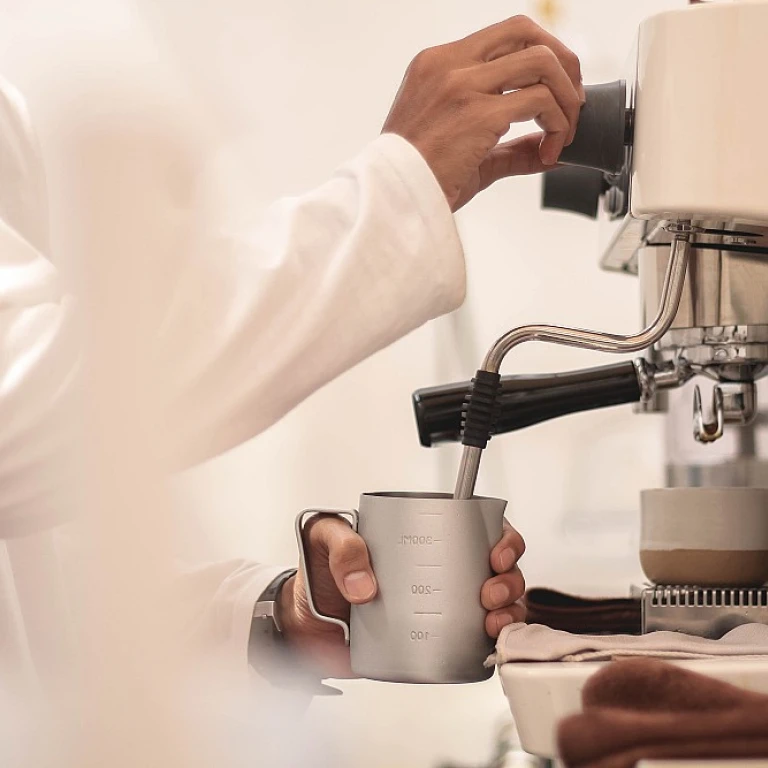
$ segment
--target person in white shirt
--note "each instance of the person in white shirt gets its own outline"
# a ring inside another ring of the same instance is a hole
[[[167,404],[167,426],[179,467],[190,466],[255,437],[332,378],[429,320],[459,307],[465,292],[463,253],[452,214],[497,179],[551,168],[574,133],[584,96],[578,58],[528,18],[515,17],[456,42],[419,53],[409,68],[380,136],[321,186],[301,196],[276,202],[256,225],[247,206],[221,230],[197,232],[193,253],[177,246],[191,232],[195,206],[173,184],[191,169],[182,150],[190,124],[158,95],[151,68],[138,67],[123,81],[114,73],[108,83],[89,82],[88,99],[102,105],[97,122],[86,120],[71,132],[84,154],[78,159],[83,179],[108,170],[108,183],[123,190],[147,190],[131,199],[131,228],[170,245],[153,278],[153,289],[163,298],[153,340],[170,373],[172,395]],[[48,254],[44,223],[30,223],[44,207],[40,168],[19,99],[9,97],[4,101],[6,142],[20,178],[16,199],[0,223],[0,538],[42,536],[59,522],[60,456],[67,439],[58,433],[58,416],[68,408],[79,371],[76,298],[68,293]],[[189,580],[208,642],[228,649],[245,666],[254,605],[270,584],[283,577],[278,602],[280,625],[288,644],[321,664],[329,677],[349,674],[348,654],[340,633],[310,617],[302,579],[281,568],[251,563],[224,563],[194,574]],[[310,560],[320,610],[339,615],[375,597],[376,584],[363,540],[341,521],[325,518],[308,529]],[[525,548],[520,536],[509,526],[491,556],[495,576],[482,588],[489,635],[496,636],[504,625],[521,618],[524,581],[516,563]],[[543,132],[499,144],[512,123],[535,120]],[[133,120],[146,120],[147,103],[155,110],[151,129],[134,130]],[[27,567],[14,558],[9,544],[11,572]],[[119,113],[104,105],[120,102]]]

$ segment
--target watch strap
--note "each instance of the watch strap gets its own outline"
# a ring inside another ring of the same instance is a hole
[[[270,583],[262,593],[254,607],[253,618],[266,620],[271,619],[282,640],[282,627],[280,626],[278,613],[276,609],[277,605],[277,599],[284,584],[297,574],[297,568],[287,570],[280,574],[274,579]]]
[[[254,607],[248,651],[249,663],[261,676],[276,686],[283,688],[299,688],[315,695],[340,695],[341,691],[323,684],[319,675],[308,666],[297,652],[290,647],[282,634],[277,607],[277,600],[284,585],[297,573],[297,569],[289,569],[278,575],[261,594]]]

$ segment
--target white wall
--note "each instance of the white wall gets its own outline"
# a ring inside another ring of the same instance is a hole
[[[466,307],[382,352],[321,391],[262,437],[188,475],[184,489],[189,525],[188,550],[206,558],[238,556],[291,564],[296,560],[291,521],[304,506],[353,506],[361,491],[383,489],[451,489],[458,460],[457,449],[424,450],[418,446],[409,398],[416,387],[470,377],[493,339],[511,326],[534,321],[559,322],[622,331],[635,329],[639,316],[636,285],[631,278],[600,273],[597,266],[599,236],[594,223],[565,215],[539,212],[539,179],[529,177],[500,184],[458,216],[467,256],[469,291]],[[264,201],[315,185],[378,133],[406,65],[418,49],[454,38],[515,13],[535,10],[534,3],[454,0],[327,0],[217,1],[152,0],[151,4],[232,140],[240,147],[227,161],[249,165]],[[639,574],[636,558],[636,513],[638,489],[662,484],[662,444],[658,417],[633,417],[628,408],[561,420],[494,441],[484,460],[479,491],[509,499],[509,517],[529,541],[524,566],[530,584],[548,584],[576,590],[623,592]],[[344,683],[345,696],[316,702],[311,714],[341,746],[347,765],[375,768],[429,766],[445,756],[474,765],[487,757],[496,724],[507,711],[497,679],[482,685],[444,689],[404,687],[359,681]],[[656,10],[683,4],[682,0],[562,0],[568,14],[560,31],[582,56],[586,83],[621,77],[639,18]],[[605,357],[559,348],[531,346],[511,355],[506,372],[557,370],[608,361]],[[39,37],[58,33],[52,0],[17,1],[3,11]],[[19,36],[4,41],[10,76],[23,81],[31,63]],[[67,14],[105,12],[106,2],[79,0],[67,4]]]

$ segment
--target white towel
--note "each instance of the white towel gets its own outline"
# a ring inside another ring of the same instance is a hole
[[[746,624],[736,627],[717,641],[670,631],[660,631],[638,636],[624,635],[578,635],[534,624],[517,624],[506,625],[499,637],[495,653],[487,661],[488,666],[519,662],[542,662],[561,661],[570,662],[601,661],[624,657],[651,657],[663,659],[702,659],[722,657],[768,657],[768,626],[760,624]]]

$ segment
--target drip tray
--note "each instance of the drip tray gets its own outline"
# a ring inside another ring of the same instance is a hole
[[[680,586],[657,586],[644,589],[641,593],[642,619],[642,634],[657,631],[676,631],[711,639],[718,639],[737,626],[748,623],[768,624],[768,588],[703,588]]]

